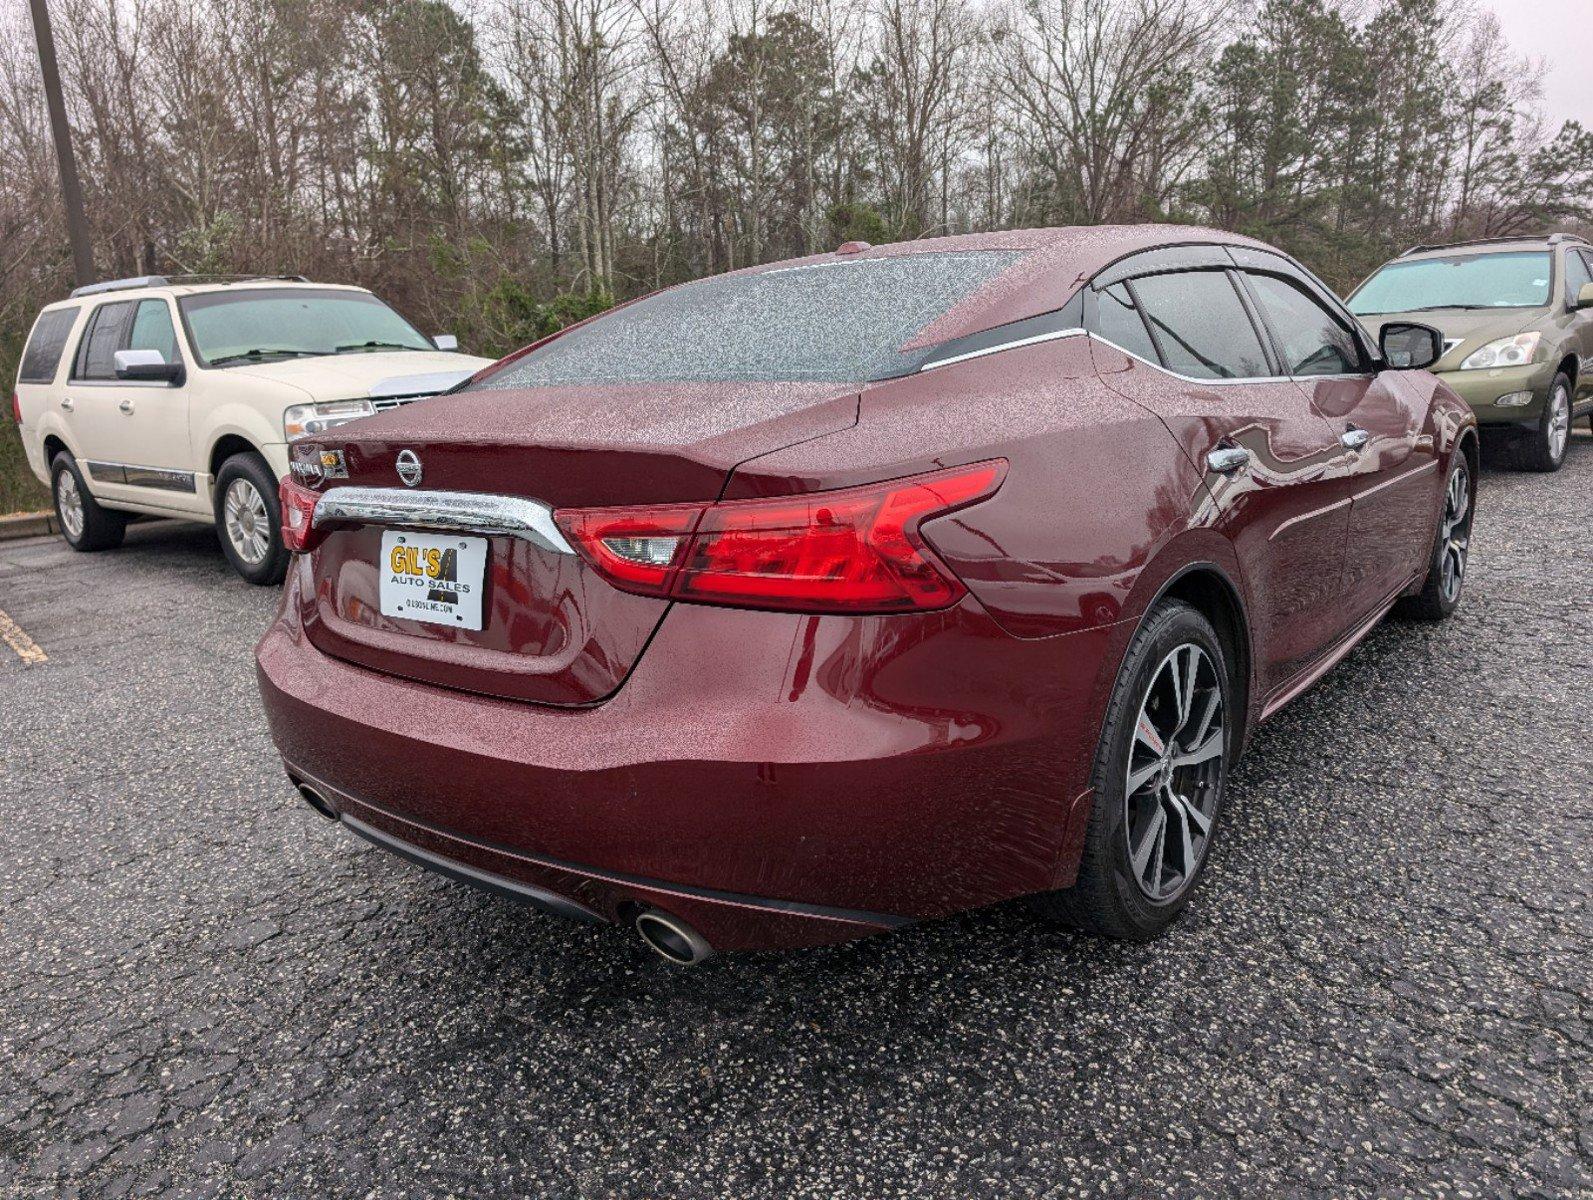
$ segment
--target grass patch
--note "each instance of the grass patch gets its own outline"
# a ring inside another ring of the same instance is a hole
[[[41,510],[51,507],[49,493],[34,476],[27,463],[17,427],[11,422],[8,413],[0,418],[0,515]]]

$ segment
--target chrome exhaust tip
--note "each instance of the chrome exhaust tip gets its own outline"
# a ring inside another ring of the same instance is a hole
[[[713,956],[715,951],[702,935],[682,920],[659,910],[650,909],[643,911],[635,917],[633,924],[639,936],[656,953],[671,963],[680,966],[696,965]]]
[[[309,785],[298,781],[295,786],[300,795],[310,807],[323,817],[331,821],[336,822],[340,820],[339,814],[322,795]]]

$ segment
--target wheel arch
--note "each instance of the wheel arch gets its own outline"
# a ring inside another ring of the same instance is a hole
[[[213,482],[224,462],[228,459],[240,453],[250,453],[261,454],[260,448],[248,438],[237,433],[227,432],[218,437],[212,446],[207,457],[207,470]]]
[[[1564,354],[1557,368],[1557,372],[1565,374],[1570,382],[1573,394],[1573,402],[1575,389],[1577,385],[1581,362],[1579,356],[1573,352]]]
[[[1210,621],[1233,655],[1231,675],[1241,750],[1247,744],[1251,730],[1251,699],[1254,655],[1251,625],[1240,589],[1222,566],[1213,561],[1194,561],[1185,565],[1168,578],[1146,605],[1136,625],[1136,631],[1164,600],[1178,600],[1193,608]]]

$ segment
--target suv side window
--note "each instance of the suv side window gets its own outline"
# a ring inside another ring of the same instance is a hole
[[[169,306],[165,300],[147,299],[138,303],[126,345],[118,348],[127,349],[150,349],[158,351],[167,363],[175,363],[178,359],[175,330]]]
[[[1296,376],[1361,374],[1364,368],[1355,334],[1304,289],[1287,279],[1276,275],[1245,272],[1265,321],[1269,324],[1283,358],[1286,373]]]
[[[76,306],[43,312],[36,322],[21,360],[18,383],[49,384],[54,381],[72,327],[80,310]]]
[[[1574,306],[1583,286],[1593,281],[1593,275],[1590,271],[1582,253],[1575,250],[1568,250],[1565,256],[1565,301],[1568,306]]]
[[[1273,373],[1259,335],[1233,282],[1224,270],[1204,270],[1146,276],[1131,281],[1130,288],[1141,307],[1166,369],[1181,375],[1203,379],[1265,378]]]
[[[132,300],[102,304],[92,315],[79,345],[71,377],[81,381],[109,381],[115,379],[114,352],[122,346],[122,339],[128,319],[134,308]]]
[[[1092,332],[1121,349],[1153,363],[1160,362],[1157,351],[1148,331],[1140,309],[1124,283],[1117,283],[1097,292]]]

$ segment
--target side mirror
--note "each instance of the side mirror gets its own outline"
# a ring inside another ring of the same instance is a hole
[[[1593,283],[1589,283],[1582,286],[1572,306],[1574,310],[1593,308]]]
[[[441,351],[457,351],[459,344],[456,336],[449,334],[438,334],[433,337],[434,346]]]
[[[1424,369],[1434,364],[1442,357],[1444,350],[1444,339],[1440,331],[1429,326],[1414,323],[1395,322],[1382,325],[1379,336],[1379,345],[1384,362],[1390,369],[1401,370]]]
[[[168,363],[159,351],[151,349],[117,350],[114,354],[115,375],[118,379],[130,381],[177,383],[183,378],[184,368],[181,362]]]

